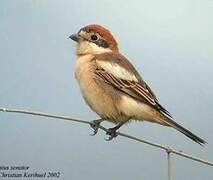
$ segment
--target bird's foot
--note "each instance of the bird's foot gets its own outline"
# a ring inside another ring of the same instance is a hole
[[[93,133],[89,135],[94,136],[97,134],[100,124],[103,120],[104,119],[97,119],[99,120],[95,120],[91,121],[91,124],[90,125],[93,130]]]
[[[109,141],[118,136],[117,132],[115,131],[119,128],[115,127],[113,128],[111,128],[107,129],[106,135],[110,136],[109,137],[104,139],[107,141]]]

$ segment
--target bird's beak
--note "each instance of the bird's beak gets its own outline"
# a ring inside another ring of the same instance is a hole
[[[77,34],[73,34],[68,37],[74,41],[79,42],[80,38],[81,39],[79,35]]]

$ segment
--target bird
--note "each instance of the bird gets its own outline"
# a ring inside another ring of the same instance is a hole
[[[206,141],[196,135],[181,125],[176,122],[167,109],[162,106],[154,93],[133,65],[125,56],[120,53],[117,41],[109,30],[102,26],[97,24],[91,24],[81,28],[77,33],[72,34],[69,38],[76,42],[76,52],[77,60],[75,66],[75,77],[78,82],[82,96],[90,108],[102,118],[93,121],[94,136],[97,133],[99,125],[104,121],[108,121],[116,125],[114,127],[107,130],[108,140],[111,140],[117,136],[117,130],[125,124],[133,120],[142,122],[146,121],[159,124],[164,126],[171,127],[182,133],[200,145],[204,145]]]

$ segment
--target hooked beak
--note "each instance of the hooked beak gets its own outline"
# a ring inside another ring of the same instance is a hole
[[[80,38],[81,39],[79,35],[77,34],[73,34],[68,37],[74,41],[79,42]]]

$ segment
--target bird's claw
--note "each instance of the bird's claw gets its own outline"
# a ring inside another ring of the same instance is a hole
[[[89,135],[94,136],[97,134],[98,130],[98,128],[95,129],[93,128],[94,129],[92,133]]]
[[[109,137],[104,139],[107,141],[110,141],[114,138],[118,136],[116,130],[118,129],[114,128],[109,128],[106,133],[106,135],[110,136]]]
[[[90,122],[92,123],[90,125],[93,130],[93,133],[89,135],[94,136],[97,134],[99,128],[100,122],[98,120],[94,120]]]

